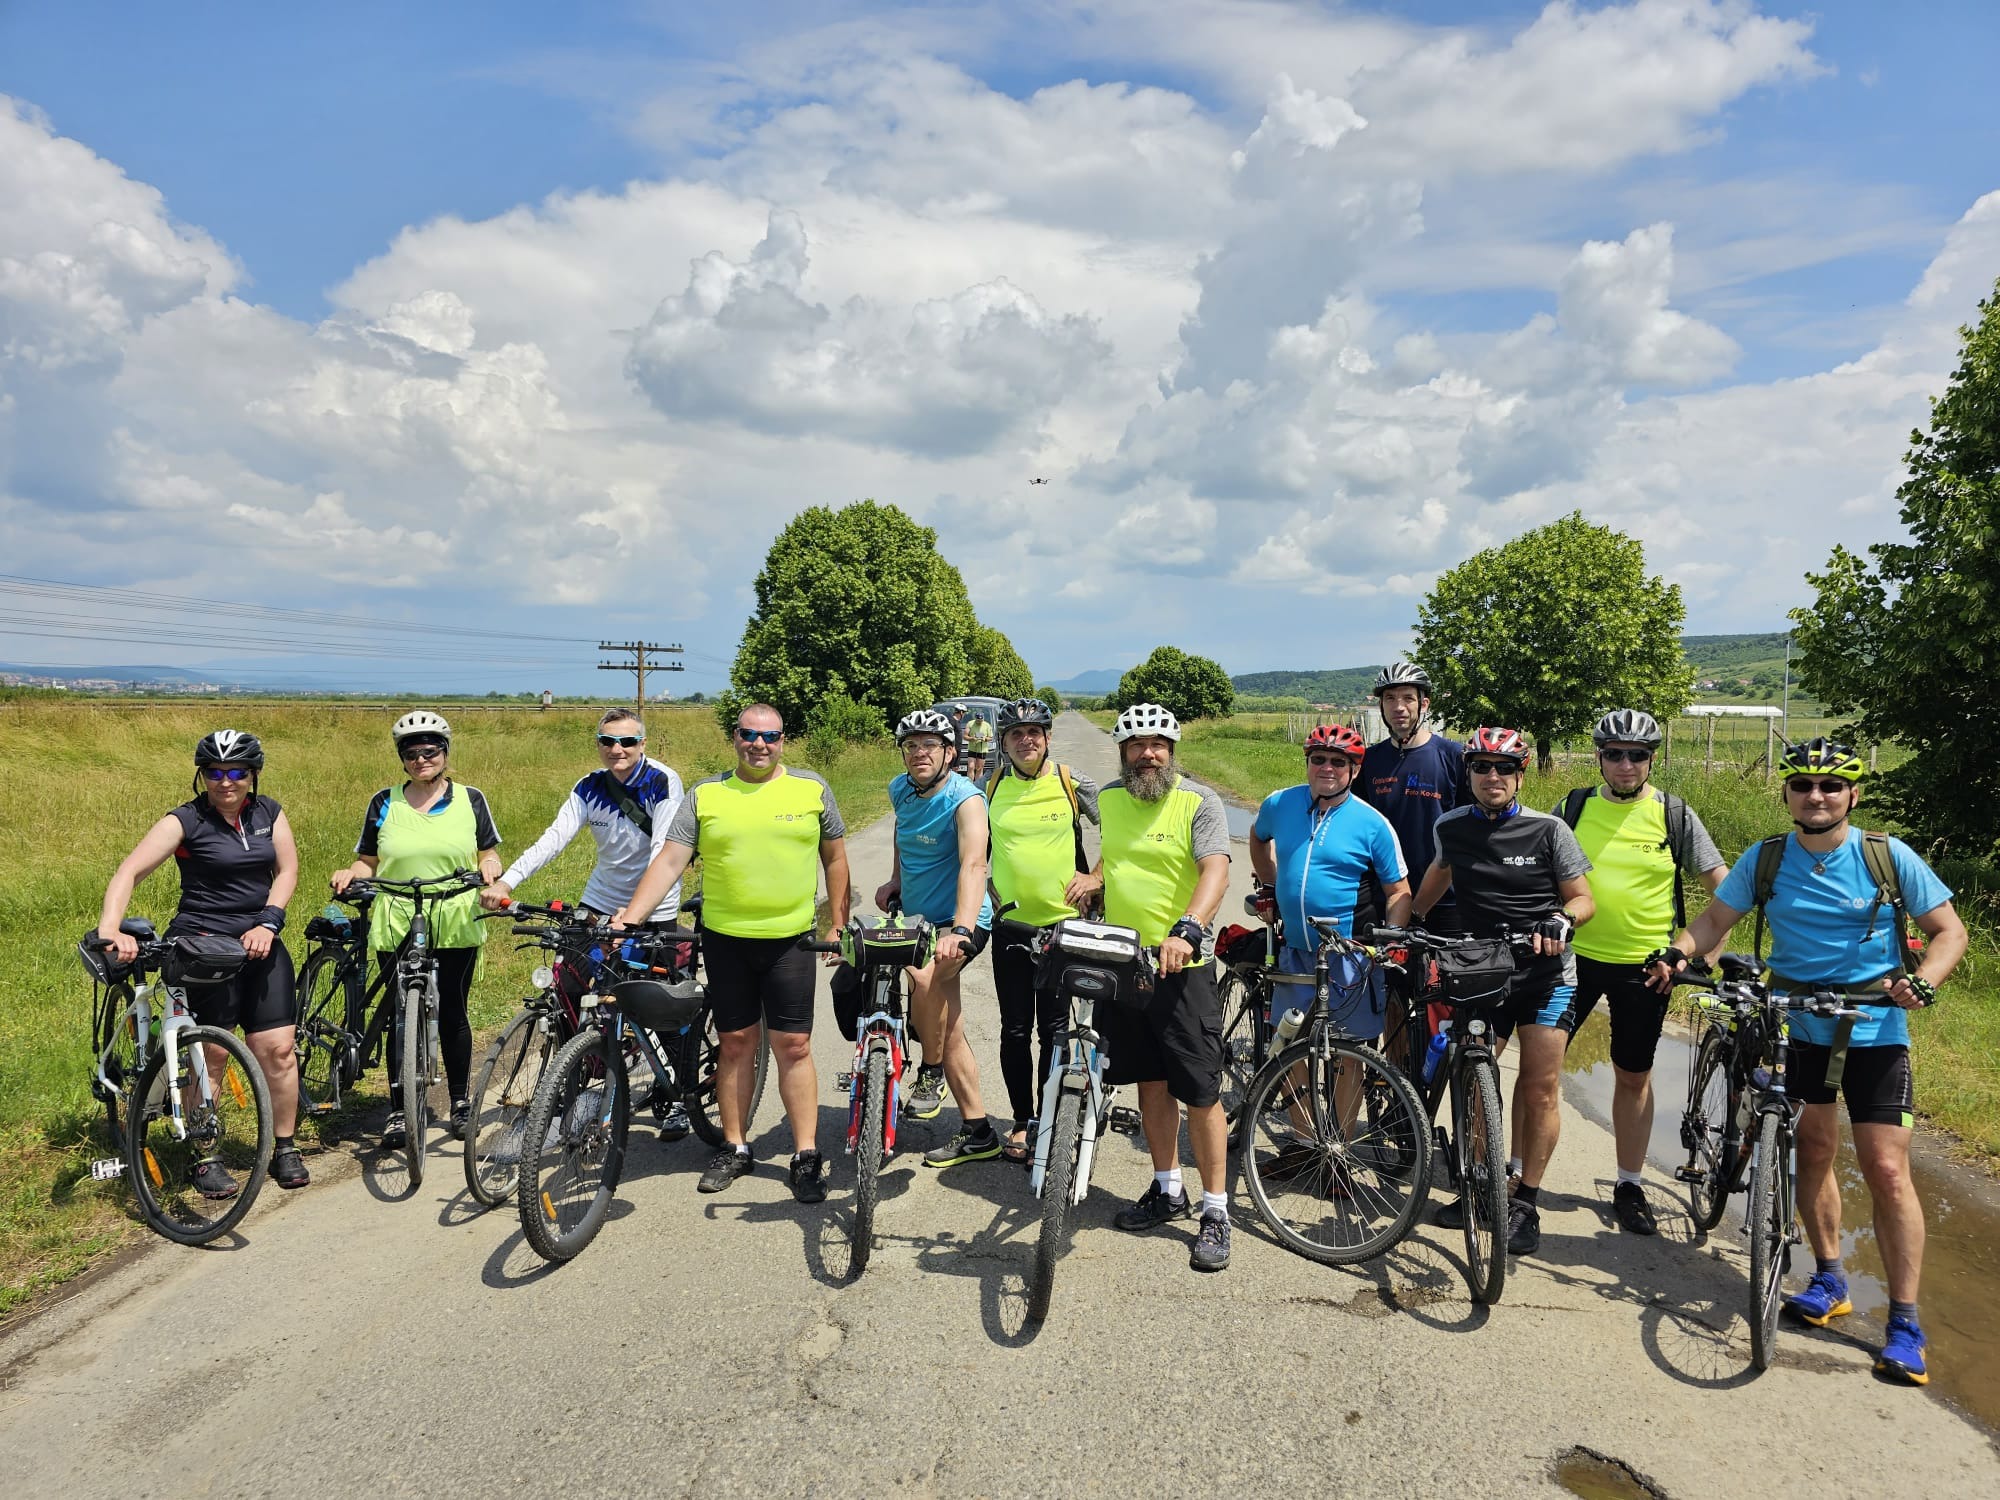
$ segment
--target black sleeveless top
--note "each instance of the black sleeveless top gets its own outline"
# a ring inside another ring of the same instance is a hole
[[[167,933],[174,936],[198,932],[238,938],[250,929],[267,905],[277,866],[273,835],[281,806],[263,794],[250,797],[234,824],[222,819],[205,796],[199,795],[172,811],[182,828],[182,841],[175,853],[181,884],[180,905]]]

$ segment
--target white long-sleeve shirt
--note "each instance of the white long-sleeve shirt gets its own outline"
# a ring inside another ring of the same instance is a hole
[[[651,823],[650,837],[621,811],[611,789],[617,784],[609,770],[599,770],[578,780],[552,823],[501,877],[514,890],[558,855],[586,825],[597,842],[598,856],[581,898],[581,905],[609,914],[627,904],[652,858],[657,854],[685,794],[682,778],[670,768],[648,757],[622,788],[649,815]],[[680,885],[677,881],[653,916],[656,921],[671,921],[679,911]]]

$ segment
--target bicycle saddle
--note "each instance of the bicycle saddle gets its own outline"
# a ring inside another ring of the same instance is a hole
[[[634,979],[617,983],[612,992],[616,1004],[628,1019],[638,1025],[654,1031],[676,1032],[691,1024],[699,1014],[706,997],[705,987],[693,979],[671,984],[652,979]]]

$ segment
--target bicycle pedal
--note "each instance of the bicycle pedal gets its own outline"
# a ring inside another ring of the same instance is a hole
[[[1690,1184],[1705,1182],[1707,1177],[1705,1168],[1688,1165],[1681,1165],[1675,1169],[1675,1176],[1677,1181]]]
[[[851,1072],[842,1072],[834,1074],[834,1087],[838,1090],[851,1090],[854,1076]]]
[[[90,1164],[90,1175],[93,1181],[108,1181],[122,1178],[125,1173],[125,1164],[121,1158],[103,1158],[93,1160]]]

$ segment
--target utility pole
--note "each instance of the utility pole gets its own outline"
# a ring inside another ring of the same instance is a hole
[[[649,659],[664,655],[680,655],[683,650],[682,646],[636,641],[620,643],[600,642],[600,651],[626,653],[631,659],[624,661],[607,661],[598,663],[598,669],[633,673],[635,677],[635,710],[643,715],[646,699],[646,677],[649,672],[684,671],[684,666],[677,662],[665,662]]]
[[[1790,633],[1787,633],[1781,712],[1783,721],[1782,736],[1788,745],[1790,743],[1789,728],[1789,682],[1792,640]]]

